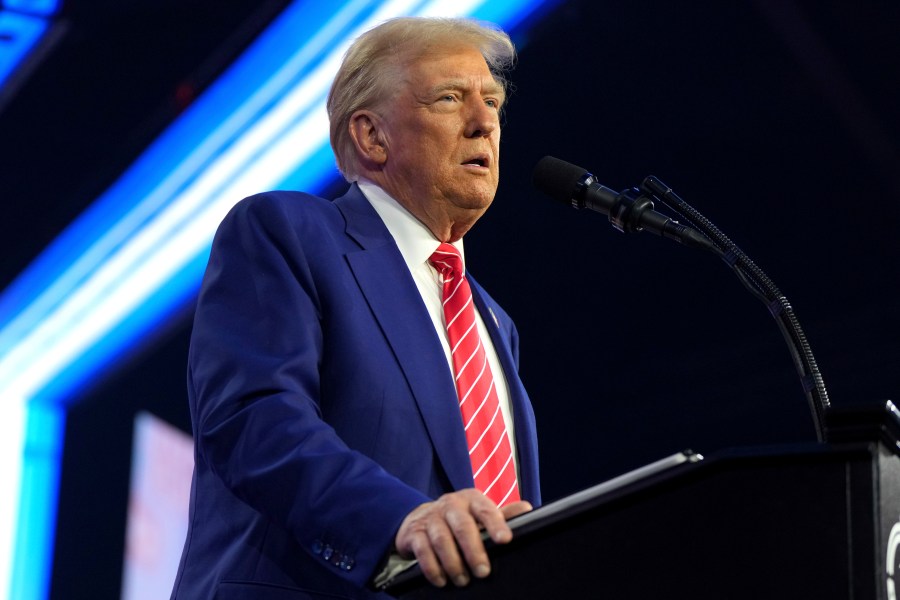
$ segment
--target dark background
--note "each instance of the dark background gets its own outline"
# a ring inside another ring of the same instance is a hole
[[[647,234],[621,235],[600,215],[553,204],[530,187],[531,170],[540,156],[551,154],[587,167],[607,186],[624,190],[655,174],[720,227],[770,275],[791,301],[814,350],[834,405],[897,398],[900,381],[900,304],[896,298],[900,253],[895,233],[900,227],[900,3],[886,0],[831,2],[784,0],[674,3],[661,0],[569,1],[559,5],[517,38],[520,54],[504,130],[501,186],[494,206],[466,239],[469,268],[517,321],[522,340],[522,375],[533,399],[539,427],[545,500],[551,500],[686,447],[705,453],[728,447],[811,442],[816,439],[809,408],[775,321],[717,258]],[[0,285],[6,286],[82,209],[100,194],[287,1],[70,1],[63,11],[59,40],[13,96],[0,106],[0,184],[6,217],[0,221]],[[184,380],[191,307],[79,396],[68,414],[52,597],[116,597],[119,592],[133,415],[145,409],[189,430]]]

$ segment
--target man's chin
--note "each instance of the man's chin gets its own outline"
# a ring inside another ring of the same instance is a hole
[[[496,187],[482,189],[468,190],[464,193],[457,195],[454,201],[455,205],[460,208],[470,210],[478,210],[485,211],[493,202],[496,192]]]

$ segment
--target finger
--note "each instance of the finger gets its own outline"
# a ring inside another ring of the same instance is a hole
[[[455,506],[447,510],[445,514],[446,522],[454,538],[454,547],[458,547],[461,552],[470,571],[477,577],[482,578],[487,576],[490,572],[489,558],[485,549],[478,524],[471,511],[469,502],[459,506]]]
[[[508,543],[512,538],[512,532],[506,522],[506,518],[503,512],[490,500],[482,495],[480,499],[472,502],[472,512],[478,521],[488,534],[492,541],[496,543]]]
[[[432,508],[433,503],[426,503],[417,507],[406,516],[402,522],[395,537],[395,547],[401,556],[405,558],[409,558],[414,556],[413,544],[418,536],[424,535],[424,523],[425,517]]]
[[[451,515],[458,515],[458,511],[449,510],[445,515],[436,514],[428,521],[427,530],[430,547],[437,558],[443,571],[456,586],[466,586],[469,581],[469,575],[459,551],[457,544],[457,531],[450,522],[459,518]]]
[[[421,571],[427,580],[436,587],[444,587],[447,582],[445,573],[438,558],[434,552],[431,543],[426,534],[419,532],[413,539],[410,544],[410,549],[417,560]]]
[[[446,586],[446,577],[438,559],[431,546],[427,531],[428,518],[436,509],[434,503],[425,503],[412,511],[403,521],[395,537],[395,546],[400,555],[407,558],[413,557],[418,561],[421,571],[428,581],[438,587]]]
[[[501,508],[501,512],[506,520],[533,510],[532,505],[526,501],[519,501],[506,505]]]

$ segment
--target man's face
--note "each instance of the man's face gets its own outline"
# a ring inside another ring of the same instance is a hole
[[[499,182],[499,143],[500,135],[499,112],[504,99],[502,87],[496,82],[477,48],[462,46],[452,46],[433,49],[404,67],[396,94],[381,109],[387,154],[383,169],[383,186],[402,204],[427,225],[435,219],[472,220],[480,217],[493,200]]]

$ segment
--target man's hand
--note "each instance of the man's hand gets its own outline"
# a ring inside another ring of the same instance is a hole
[[[425,577],[435,586],[443,587],[449,578],[456,586],[464,586],[470,582],[470,572],[480,579],[491,573],[489,559],[481,538],[480,528],[484,528],[495,543],[508,543],[512,538],[512,531],[506,523],[508,519],[533,509],[527,501],[519,501],[505,506],[501,509],[479,491],[473,488],[446,494],[433,502],[422,504],[408,514],[402,523],[395,538],[395,545],[401,555],[408,558],[416,558]]]

